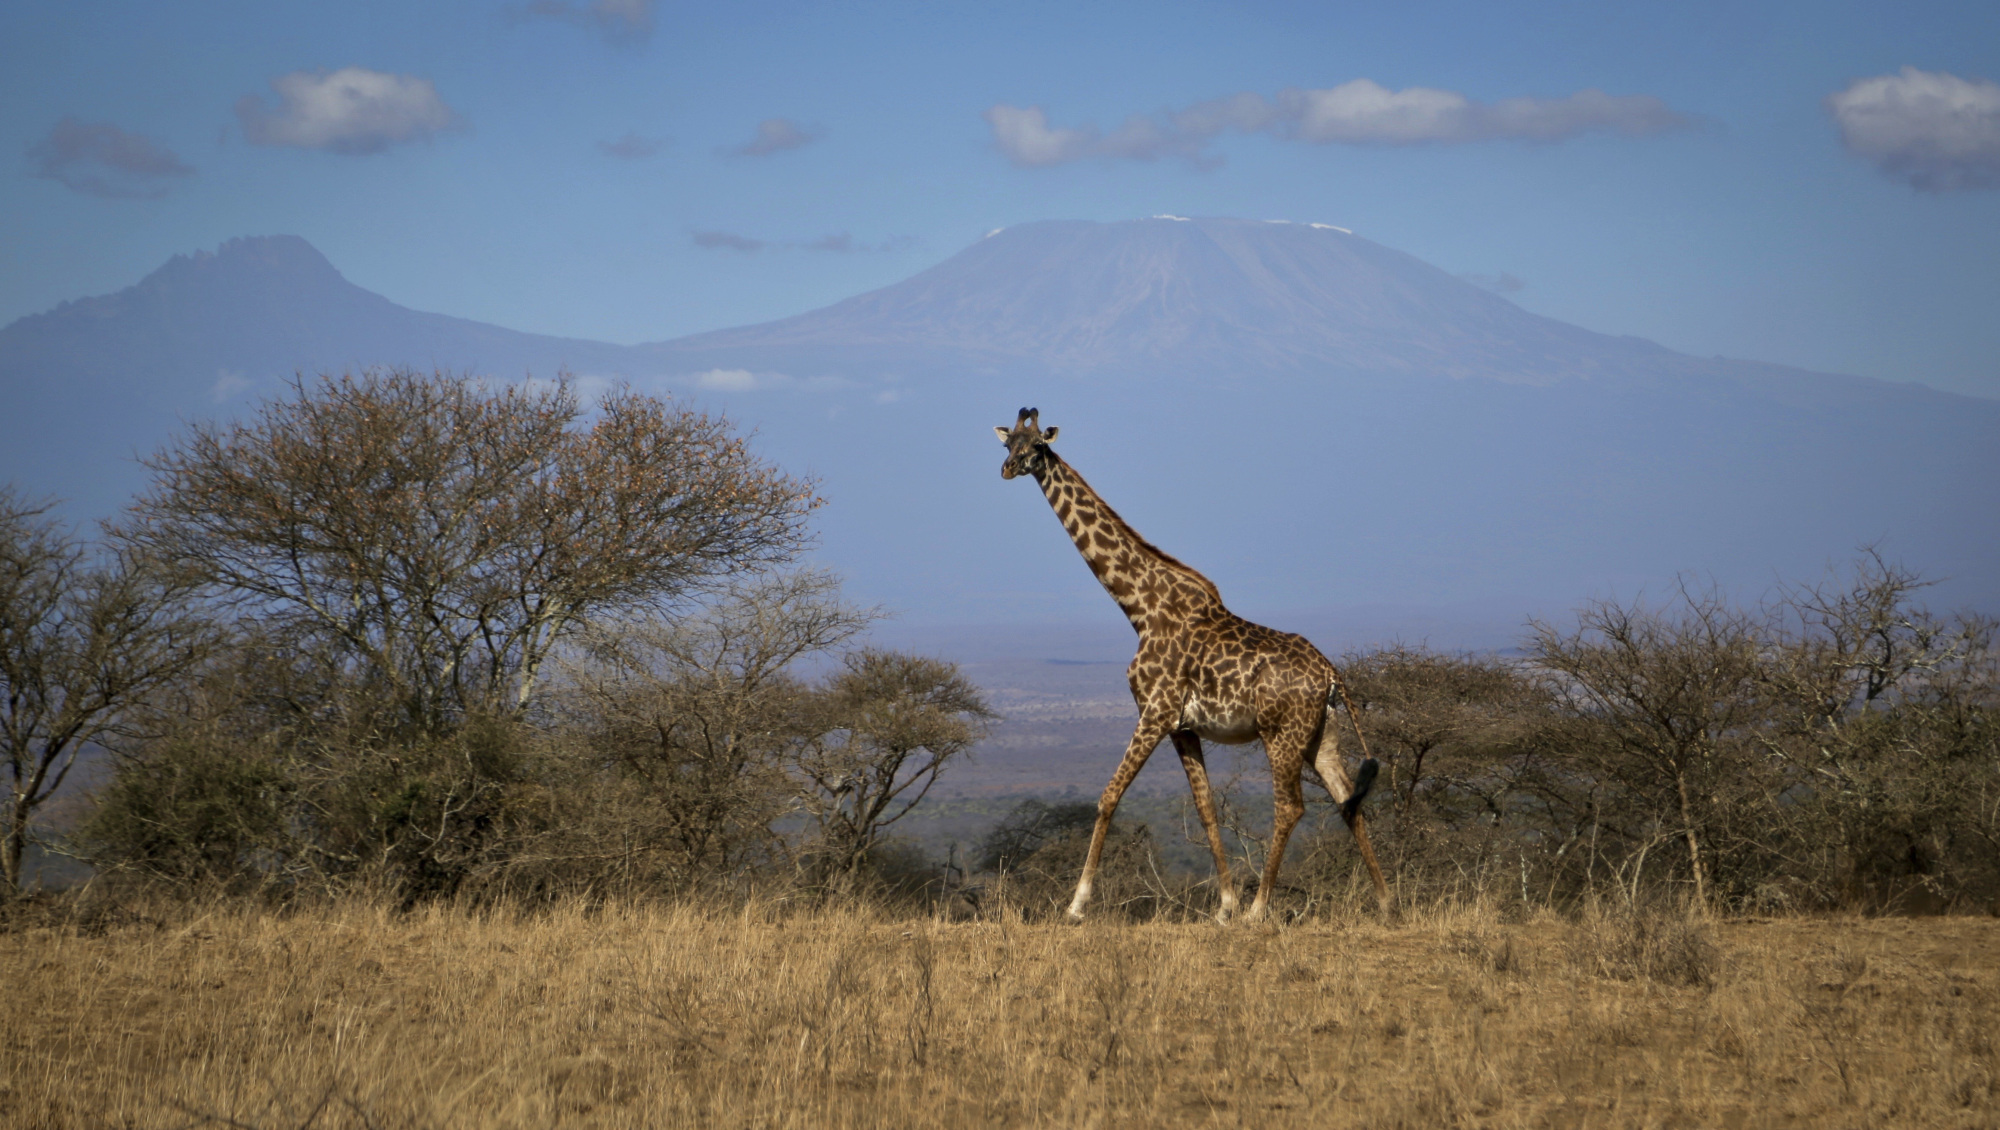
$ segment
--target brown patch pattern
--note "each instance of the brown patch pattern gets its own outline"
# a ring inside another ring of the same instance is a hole
[[[1113,812],[1159,742],[1170,737],[1183,765],[1214,857],[1225,919],[1236,905],[1200,739],[1233,744],[1261,738],[1272,766],[1275,824],[1263,876],[1248,916],[1253,922],[1264,915],[1290,833],[1303,814],[1302,773],[1310,762],[1337,802],[1346,799],[1352,786],[1339,758],[1332,706],[1338,672],[1305,638],[1252,623],[1228,611],[1212,581],[1141,538],[1049,445],[1057,429],[1040,430],[1036,409],[1022,409],[1013,428],[995,428],[1008,449],[1002,478],[1031,474],[1091,570],[1131,622],[1140,639],[1127,676],[1141,716],[1120,765],[1101,796],[1092,841],[1070,913],[1079,917],[1088,900]],[[1358,812],[1349,822],[1384,903],[1388,892]]]

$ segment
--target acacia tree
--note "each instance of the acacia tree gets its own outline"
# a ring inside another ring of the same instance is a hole
[[[812,859],[820,880],[835,888],[851,885],[887,828],[908,813],[935,784],[944,768],[965,753],[983,734],[993,715],[974,685],[947,661],[891,652],[868,650],[848,654],[844,667],[820,692],[820,717],[809,738],[798,745],[792,759],[800,804],[819,826]]]
[[[1682,588],[1679,606],[1668,611],[1599,601],[1580,610],[1577,631],[1567,633],[1534,621],[1531,657],[1549,675],[1549,692],[1556,706],[1580,727],[1575,751],[1591,771],[1618,782],[1639,812],[1661,825],[1658,836],[1683,841],[1697,905],[1707,905],[1710,870],[1705,832],[1714,830],[1725,795],[1744,789],[1741,778],[1757,769],[1749,735],[1766,717],[1761,681],[1763,636],[1753,619],[1730,606],[1719,593],[1695,595]]]
[[[652,618],[590,629],[564,664],[564,691],[553,698],[556,714],[591,759],[611,767],[621,787],[576,836],[623,840],[627,857],[649,856],[670,884],[682,886],[732,873],[777,841],[771,825],[789,808],[791,795],[783,754],[815,717],[811,691],[791,670],[801,658],[831,652],[866,628],[875,614],[840,600],[838,579],[824,572],[804,572],[761,577],[730,587],[721,598],[686,618]]]
[[[128,551],[96,558],[81,540],[47,515],[48,506],[25,504],[11,487],[0,487],[0,752],[9,774],[9,794],[0,825],[0,881],[9,892],[18,888],[33,814],[62,787],[83,750],[122,731],[146,696],[199,661],[209,635],[206,625],[189,614],[174,584],[140,555]]]
[[[1993,620],[1978,615],[1936,616],[1913,601],[1926,583],[1914,572],[1889,563],[1871,546],[1844,577],[1787,589],[1775,607],[1766,674],[1776,725],[1759,740],[1789,787],[1771,798],[1762,819],[1770,838],[1788,840],[1784,859],[1812,861],[1813,867],[1784,869],[1821,901],[1892,897],[1915,885],[1947,899],[1994,888],[2000,856],[2000,664]]]
[[[810,485],[757,458],[727,422],[626,390],[607,393],[589,415],[569,383],[493,386],[469,377],[395,370],[295,382],[290,396],[270,403],[246,423],[197,425],[176,445],[147,462],[155,477],[120,533],[131,544],[178,563],[216,597],[296,635],[331,640],[361,680],[383,688],[414,732],[435,732],[474,711],[518,713],[528,705],[557,639],[594,615],[670,602],[715,579],[789,560],[805,543],[805,515],[818,504]]]
[[[1494,657],[1434,652],[1422,647],[1398,645],[1367,653],[1349,653],[1340,665],[1362,719],[1371,749],[1384,763],[1387,790],[1398,816],[1407,816],[1425,799],[1436,813],[1460,794],[1477,797],[1484,815],[1500,816],[1501,801],[1493,794],[1495,768],[1507,758],[1517,756],[1545,704],[1532,680],[1515,665]]]

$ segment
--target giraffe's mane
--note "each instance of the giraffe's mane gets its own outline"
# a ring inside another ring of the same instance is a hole
[[[1159,548],[1137,532],[1075,468],[1045,443],[1043,450],[1050,460],[1066,469],[1069,475],[1096,500],[1108,521],[1120,535],[1156,558],[1161,565],[1191,577],[1221,606],[1222,600],[1218,587],[1202,573]]]

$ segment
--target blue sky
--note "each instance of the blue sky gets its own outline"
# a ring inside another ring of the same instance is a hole
[[[854,4],[689,6],[640,0],[174,5],[10,0],[0,23],[0,322],[129,284],[171,256],[245,234],[296,233],[316,244],[351,280],[408,306],[548,333],[633,343],[784,316],[901,279],[1003,225],[1044,218],[1126,219],[1161,212],[1329,222],[1499,287],[1529,309],[1604,332],[1636,334],[1688,352],[1754,358],[2000,397],[2000,3],[1957,3]]]

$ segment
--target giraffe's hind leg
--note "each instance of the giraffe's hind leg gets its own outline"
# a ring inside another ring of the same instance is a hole
[[[1330,704],[1326,709],[1321,740],[1313,755],[1314,768],[1336,804],[1340,806],[1376,888],[1378,904],[1385,912],[1390,907],[1391,899],[1384,875],[1374,852],[1358,805],[1348,803],[1355,792],[1339,756],[1339,719]]]
[[[1246,921],[1254,923],[1262,920],[1274,891],[1288,840],[1304,811],[1301,783],[1306,747],[1310,741],[1310,734],[1294,732],[1298,727],[1290,727],[1286,732],[1266,736],[1265,743],[1271,766],[1273,787],[1274,821],[1268,852],[1257,892],[1245,916]]]
[[[1171,737],[1188,778],[1196,809],[1207,837],[1214,858],[1220,901],[1217,919],[1225,922],[1236,912],[1238,901],[1220,832],[1218,816],[1213,797],[1200,738],[1193,731],[1181,730],[1172,733]]]
[[[1106,839],[1118,803],[1153,751],[1171,728],[1171,721],[1164,716],[1142,716],[1119,766],[1101,796],[1092,836],[1083,871],[1067,914],[1073,920],[1082,920],[1084,907],[1088,903]]]

